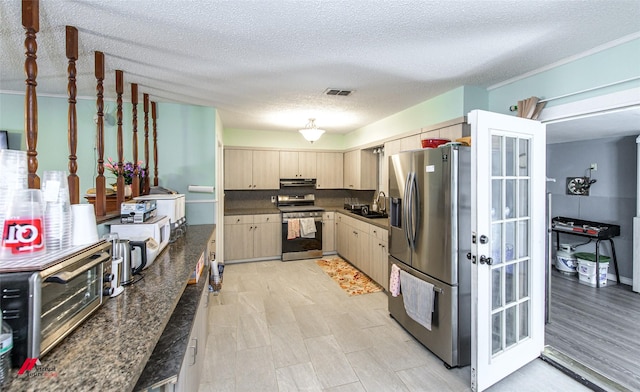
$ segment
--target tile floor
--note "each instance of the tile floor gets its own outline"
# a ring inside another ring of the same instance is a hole
[[[311,260],[289,262],[273,261],[227,265],[224,274],[223,288],[219,296],[210,296],[209,332],[204,367],[199,392],[230,391],[469,391],[470,380],[469,367],[447,370],[441,361],[415,340],[388,316],[386,294],[382,292],[349,297]],[[541,360],[536,360],[492,387],[489,391],[582,391],[588,389]]]

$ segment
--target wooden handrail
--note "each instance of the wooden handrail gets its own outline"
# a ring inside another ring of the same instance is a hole
[[[137,115],[138,93],[138,85],[132,82],[131,87],[132,117],[132,143],[134,170],[134,175],[132,181],[132,196],[136,197],[140,195],[140,182],[138,166],[138,146],[137,123]]]
[[[152,108],[153,132],[153,146],[154,168],[154,186],[158,186],[158,164],[157,141],[157,121],[156,102],[151,102]]]
[[[68,136],[69,158],[68,166],[69,170],[68,181],[70,201],[71,205],[80,203],[79,182],[79,178],[77,175],[77,128],[76,95],[77,91],[76,84],[76,61],[78,58],[78,32],[77,28],[70,26],[66,26],[66,55],[68,59]]]
[[[122,122],[122,96],[124,88],[124,75],[122,70],[115,70],[116,80],[116,87],[117,99],[116,104],[117,108],[116,112],[117,124],[117,153],[118,157],[117,170],[118,174],[116,182],[117,184],[117,206],[120,206],[125,200],[125,190],[124,167],[123,135]]]
[[[28,187],[31,189],[40,189],[40,179],[37,174],[38,163],[37,156],[38,118],[38,112],[36,86],[37,70],[37,47],[36,34],[39,30],[39,0],[22,0],[22,24],[25,30],[26,37],[24,42],[26,58],[24,68],[26,76],[25,111],[25,131],[27,148],[28,166]]]
[[[96,189],[95,210],[97,216],[102,216],[106,215],[106,190],[104,172],[104,115],[103,111],[104,107],[103,94],[104,90],[103,86],[104,74],[104,53],[95,51],[95,76],[97,80],[97,99],[96,103],[97,109],[97,150],[98,154],[97,165]]]

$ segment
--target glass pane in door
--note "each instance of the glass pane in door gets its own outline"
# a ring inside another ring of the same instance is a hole
[[[503,348],[502,341],[503,334],[502,317],[502,312],[499,312],[492,315],[492,354],[496,354],[500,352]]]
[[[492,225],[491,254],[493,261],[491,277],[492,303],[492,354],[497,355],[529,336],[529,322],[530,255],[530,211],[529,206],[530,196],[529,140],[506,136],[492,135],[491,218]]]

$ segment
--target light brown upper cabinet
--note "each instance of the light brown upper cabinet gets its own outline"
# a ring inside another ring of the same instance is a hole
[[[279,189],[279,151],[273,151],[252,150],[234,149],[224,149],[224,173],[225,171],[224,186],[225,190],[246,190],[269,189]]]
[[[376,155],[370,150],[355,150],[344,153],[344,188],[356,190],[376,190],[376,178],[377,174],[376,165]]]
[[[279,154],[280,158],[280,178],[292,179],[299,178],[316,178],[316,152],[281,151]]]
[[[331,152],[317,152],[317,178],[316,189],[340,189],[344,187],[344,158],[343,153]]]

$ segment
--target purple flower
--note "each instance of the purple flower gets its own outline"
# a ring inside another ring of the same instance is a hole
[[[146,174],[143,165],[143,161],[138,161],[137,165],[129,161],[123,163],[122,171],[126,186],[132,184],[135,171],[137,166],[138,173],[140,178],[144,178]],[[104,166],[110,171],[118,178],[118,166],[117,162],[114,162],[112,158],[108,158],[108,162]]]

